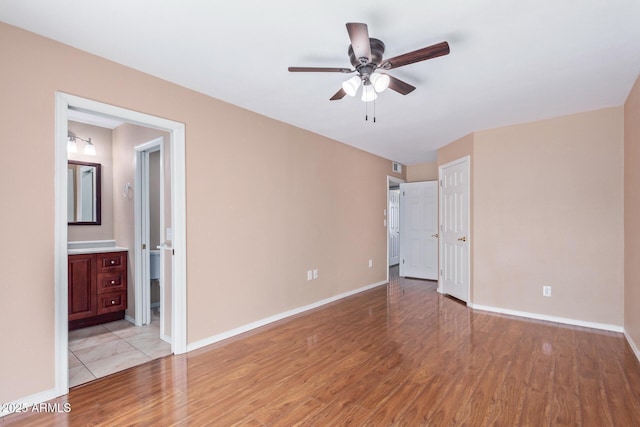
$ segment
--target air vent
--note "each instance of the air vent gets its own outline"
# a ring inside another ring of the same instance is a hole
[[[396,162],[392,162],[392,171],[396,173],[402,173],[402,165]]]

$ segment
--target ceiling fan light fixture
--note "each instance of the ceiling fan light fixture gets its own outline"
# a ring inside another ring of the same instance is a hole
[[[368,85],[363,85],[363,88],[361,100],[364,102],[369,102],[374,100],[378,97],[377,96],[376,92],[371,84],[366,84]]]
[[[361,84],[361,80],[360,76],[353,76],[347,80],[342,83],[342,87],[346,94],[350,96],[355,96],[356,93],[358,89]]]
[[[380,93],[381,92],[388,88],[390,81],[390,77],[385,74],[375,72],[370,76],[370,80],[376,92]]]

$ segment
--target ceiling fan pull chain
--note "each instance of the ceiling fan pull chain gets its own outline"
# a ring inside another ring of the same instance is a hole
[[[365,121],[368,121],[368,103],[365,102]]]
[[[373,121],[375,124],[376,120],[376,102],[374,97],[373,104]]]

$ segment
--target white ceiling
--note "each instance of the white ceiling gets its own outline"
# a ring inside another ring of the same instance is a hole
[[[640,71],[640,0],[394,0],[326,0],[309,3],[298,0],[243,1],[171,0],[0,0],[0,20],[273,118],[405,164],[435,160],[435,149],[473,131],[623,104]],[[369,121],[365,121],[365,103],[356,98],[328,101],[349,75],[334,73],[288,73],[287,66],[349,67],[346,22],[366,22],[371,36],[386,43],[386,59],[445,40],[451,45],[450,55],[391,70],[390,74],[418,87],[406,97],[390,90],[381,94],[376,102],[376,124],[371,121],[373,105],[369,103]]]

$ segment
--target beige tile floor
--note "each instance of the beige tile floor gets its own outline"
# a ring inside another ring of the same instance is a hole
[[[69,386],[73,387],[154,359],[166,356],[171,354],[171,345],[159,339],[159,316],[154,312],[151,324],[140,327],[136,327],[130,322],[123,320],[76,330],[69,332]]]

